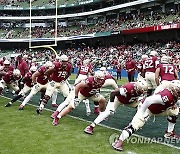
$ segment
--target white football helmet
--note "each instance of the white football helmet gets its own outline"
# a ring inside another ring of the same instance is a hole
[[[174,89],[180,98],[180,80],[174,80],[172,81],[171,81],[169,85],[170,87],[170,89]]]
[[[21,74],[19,70],[20,69],[14,69],[13,74],[15,76],[21,76]]]
[[[150,54],[150,56],[157,56],[159,54],[155,51],[151,51]]]
[[[147,56],[149,55],[142,55],[141,58],[143,60],[149,57]]]
[[[168,56],[162,56],[161,61],[161,63],[169,63],[169,59]]]
[[[139,85],[143,90],[143,91],[147,91],[148,89],[147,83],[145,79],[139,79],[137,82]]]
[[[83,62],[84,66],[85,65],[89,64],[90,60],[89,59],[85,59]]]
[[[6,65],[10,65],[10,61],[9,60],[5,60],[3,64]]]
[[[105,67],[101,67],[100,70],[100,71],[104,71],[105,73],[106,69]]]
[[[35,66],[31,66],[30,70],[31,72],[35,72],[37,69],[37,67]]]
[[[105,74],[101,71],[96,71],[94,76],[96,76],[94,77],[102,80],[105,78]]]
[[[36,62],[36,60],[38,59],[34,58],[33,57],[32,62]]]
[[[48,61],[45,63],[45,67],[52,67],[53,65],[54,64],[50,61]]]
[[[60,57],[60,61],[64,62],[68,61],[68,57],[65,55],[61,55]]]

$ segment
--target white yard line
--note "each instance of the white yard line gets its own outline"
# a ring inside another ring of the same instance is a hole
[[[155,140],[156,141],[152,141],[153,143],[157,143],[170,147],[180,150],[180,147],[175,146],[171,144],[166,143]],[[120,129],[114,128],[106,125],[100,124],[99,123],[100,126],[110,129],[118,131],[123,131]],[[92,121],[90,121],[77,117],[69,115],[68,116],[73,118],[76,119],[80,120],[85,122],[92,123]],[[147,137],[136,134],[134,134],[132,135],[138,137],[143,138],[147,138]],[[31,106],[38,107],[37,105],[32,105],[34,104],[26,103]],[[45,108],[43,109],[49,111],[53,112],[53,110]],[[12,99],[5,96],[0,96],[7,99]],[[21,102],[20,100],[19,102]]]

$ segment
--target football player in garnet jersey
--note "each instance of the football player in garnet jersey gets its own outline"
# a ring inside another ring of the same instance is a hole
[[[76,84],[81,81],[85,79],[90,75],[93,75],[93,69],[91,63],[90,65],[90,61],[89,59],[85,59],[83,62],[83,64],[79,66],[78,73],[74,84]],[[85,103],[86,109],[86,114],[87,116],[90,115],[91,112],[89,104],[89,100],[87,99],[82,101]]]
[[[47,87],[48,82],[48,78],[45,74],[46,71],[53,65],[51,61],[48,61],[38,69],[32,76],[32,81],[34,84],[34,85],[31,90],[31,91],[28,96],[27,96],[19,107],[19,110],[23,110],[25,105],[26,105],[33,96],[40,91],[41,93],[41,98],[45,97],[44,96],[45,91]]]
[[[148,89],[147,94],[149,97],[152,93],[154,89],[155,90],[157,86],[155,80],[155,73],[157,66],[159,63],[159,61],[157,59],[157,52],[155,51],[151,51],[150,54],[150,58],[145,59],[143,65],[143,71],[145,74],[145,78],[148,85]]]
[[[47,86],[46,92],[45,95],[40,103],[40,107],[36,109],[36,111],[39,115],[41,111],[42,111],[44,107],[47,103],[49,99],[50,99],[52,95],[55,91],[57,89],[59,89],[61,93],[62,93],[65,98],[69,95],[69,88],[65,81],[69,77],[71,73],[72,66],[69,62],[68,64],[68,57],[65,55],[61,55],[60,57],[60,61],[52,63],[54,64],[54,66],[48,69],[45,73],[45,75],[47,75],[50,81]]]
[[[168,119],[168,128],[164,136],[165,138],[174,139],[180,139],[180,136],[176,135],[174,131],[174,127],[179,113],[179,109],[176,104],[180,96],[180,81],[178,80],[174,80],[169,84],[168,88],[148,97],[139,104],[137,112],[129,125],[130,126],[125,127],[120,136],[112,145],[113,148],[119,151],[122,151],[123,142],[128,138],[136,131],[143,127],[143,126],[148,119],[150,117],[154,115],[155,116],[168,116],[167,121]]]
[[[155,80],[158,87],[155,89],[154,93],[156,93],[167,87],[168,87],[168,86],[170,82],[170,81],[179,79],[178,74],[178,72],[174,64],[170,64],[169,61],[169,57],[165,56],[164,55],[161,59],[161,64],[158,65],[155,73]]]
[[[14,69],[12,73],[12,71],[4,72],[5,71],[0,72],[0,74],[2,77],[1,81],[0,82],[0,95],[2,91],[5,87],[6,86],[10,87],[14,90],[16,94],[19,92],[19,87],[17,85],[18,80],[22,79],[21,78],[21,75],[19,70],[18,69],[15,69],[15,71]]]
[[[99,102],[99,107],[101,112],[103,112],[105,109],[105,103],[106,101],[104,97],[99,93],[99,89],[101,88],[105,81],[104,78],[104,73],[100,71],[96,71],[94,76],[90,77],[87,78],[76,85],[75,84],[75,89],[71,91],[71,92],[67,98],[63,103],[68,105],[68,106],[64,108],[61,112],[57,111],[54,112],[51,117],[54,118],[53,123],[51,123],[55,126],[58,125],[58,122],[60,118],[61,118],[70,112],[78,106],[82,100],[86,99],[90,99],[90,100]]]
[[[131,82],[124,85],[119,88],[118,88],[111,92],[110,97],[110,101],[109,101],[105,111],[101,113],[100,114],[94,121],[91,125],[86,127],[84,131],[85,133],[90,134],[92,135],[93,133],[94,127],[110,115],[115,113],[115,109],[116,110],[118,106],[123,105],[131,107],[137,107],[137,106],[139,103],[138,99],[139,97],[140,96],[147,91],[147,84],[145,80],[140,80],[136,82]]]
[[[26,73],[25,77],[23,77],[21,82],[23,82],[20,84],[24,85],[23,89],[20,91],[18,95],[13,98],[10,102],[5,105],[5,107],[8,107],[12,105],[10,104],[12,104],[18,100],[20,98],[24,96],[25,96],[25,95],[29,90],[30,92],[30,90],[33,86],[32,81],[32,77],[33,73],[37,70],[37,67],[35,66],[33,66],[29,69],[31,70],[27,73]]]

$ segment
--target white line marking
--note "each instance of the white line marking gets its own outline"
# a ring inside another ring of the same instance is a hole
[[[151,142],[156,143],[157,143],[170,147],[180,150],[180,147],[175,146],[167,143],[156,141],[158,140],[156,140]],[[98,125],[109,129],[115,130],[121,132],[123,131],[120,129],[114,128],[106,125],[100,124]],[[90,123],[92,123],[92,121],[90,121],[77,117],[69,115],[66,116],[68,116],[75,119]],[[131,135],[133,136],[143,138],[147,138],[147,137],[136,134]],[[27,102],[28,105],[36,107],[40,107],[39,106],[28,103]],[[44,110],[54,112],[54,111],[50,109],[44,108]],[[5,96],[0,96],[7,99],[12,99]],[[23,102],[21,101],[17,100],[19,101],[17,102]]]

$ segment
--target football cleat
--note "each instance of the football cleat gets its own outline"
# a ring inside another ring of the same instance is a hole
[[[57,108],[58,106],[58,104],[52,104],[52,107]]]
[[[10,107],[12,103],[10,102],[6,104],[5,107]]]
[[[54,111],[52,115],[51,116],[52,120],[53,119],[58,116],[59,112],[60,111]]]
[[[24,106],[22,105],[20,105],[19,108],[19,110],[24,110]]]
[[[84,130],[84,132],[88,134],[93,135],[93,131],[94,127],[90,126],[87,126]]]
[[[175,133],[174,131],[170,132],[165,131],[167,132],[164,134],[164,138],[171,139],[176,139],[180,140],[180,136],[176,134]]]
[[[100,107],[95,107],[94,110],[94,114],[98,114],[97,115],[100,113],[99,108]]]
[[[52,123],[53,126],[57,126],[59,123],[59,118],[57,117],[55,117]]]
[[[116,140],[113,144],[112,142],[112,146],[115,150],[120,151],[122,151],[123,150],[122,145],[123,145],[123,141],[121,140]]]
[[[36,109],[37,114],[39,114],[43,111],[39,108]]]

